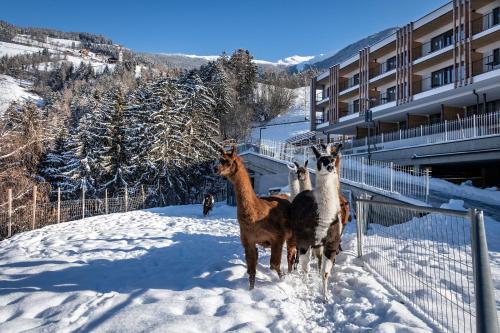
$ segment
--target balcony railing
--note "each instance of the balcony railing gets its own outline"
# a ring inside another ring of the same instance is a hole
[[[359,84],[359,77],[351,77],[347,79],[347,80],[340,84],[339,91],[343,91],[353,87]]]
[[[492,71],[498,69],[500,69],[500,56],[495,57],[494,55],[490,55],[483,58],[473,62],[472,64],[473,76],[477,75]]]
[[[429,54],[431,54],[447,47],[451,45],[453,45],[455,37],[454,39],[453,35],[450,39],[445,39],[441,41],[438,43],[432,43],[432,40],[424,43],[413,48],[412,50],[413,56],[413,60],[416,60],[425,56]]]
[[[372,99],[370,105],[371,103],[371,107],[373,107],[385,104],[390,102],[395,101],[396,98],[395,93],[382,92],[377,96]]]
[[[321,93],[317,93],[316,96],[316,102],[319,102],[329,97],[325,94]]]
[[[472,30],[473,34],[476,34],[489,29],[499,24],[500,22],[500,11],[492,11],[488,13],[477,19],[472,22]]]
[[[429,125],[422,125],[418,127],[406,129],[385,133],[367,138],[347,140],[344,144],[344,154],[350,154],[367,152],[368,142],[372,151],[416,146],[426,144],[431,144],[483,137],[495,135],[500,135],[500,111],[490,113],[471,116]]]

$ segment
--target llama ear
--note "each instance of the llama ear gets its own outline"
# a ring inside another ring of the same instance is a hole
[[[293,162],[296,167],[296,169],[300,168],[300,165],[295,161]]]
[[[326,145],[322,143],[320,144],[323,149],[326,150],[327,150],[327,145]]]
[[[219,149],[218,149],[220,153],[224,156],[226,153],[226,152],[223,147],[224,146],[219,146]]]
[[[317,159],[321,156],[321,155],[318,150],[317,150],[315,146],[313,146],[311,147]]]
[[[230,154],[230,157],[233,158],[234,158],[237,153],[237,149],[236,145],[233,144],[232,147]]]
[[[339,152],[343,146],[343,144],[342,143],[338,143],[334,146],[336,147],[336,151]]]
[[[289,170],[294,171],[296,171],[296,168],[294,164],[287,164],[287,168],[288,166]]]
[[[308,160],[306,160],[304,164],[304,167],[307,168],[308,164]]]

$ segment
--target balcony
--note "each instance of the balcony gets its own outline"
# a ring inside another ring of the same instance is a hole
[[[316,94],[316,104],[319,105],[324,103],[329,100],[329,95],[322,92]]]
[[[396,69],[396,63],[395,61],[393,62],[386,62],[378,64],[376,65],[379,65],[375,67],[375,69],[370,72],[370,77],[368,78],[372,79],[376,77],[380,76],[395,69]]]
[[[341,92],[354,87],[357,85],[359,85],[359,76],[356,75],[356,76],[351,77],[346,80],[340,84],[339,89],[340,93]]]
[[[413,61],[419,59],[428,55],[439,51],[449,46],[453,45],[454,41],[453,35],[448,37],[449,38],[444,38],[440,40],[431,40],[420,45],[412,49],[413,57]]]
[[[490,12],[477,19],[472,22],[472,29],[473,35],[474,35],[487,30],[499,24],[500,22],[500,10],[496,9],[495,9]]]
[[[472,63],[472,67],[473,73],[474,76],[482,74],[499,69],[500,69],[500,53],[496,55],[493,54],[478,60]]]
[[[387,92],[382,92],[377,96],[372,98],[370,102],[370,107],[374,107],[386,104],[390,102],[392,102],[396,100],[395,92],[389,92],[385,91]]]

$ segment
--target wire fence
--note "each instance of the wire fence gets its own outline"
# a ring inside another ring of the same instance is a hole
[[[409,302],[424,313],[440,331],[461,332],[498,332],[498,322],[490,272],[487,249],[481,212],[473,210],[466,212],[358,199],[357,204],[358,254],[370,269],[374,271],[400,294],[405,302]],[[490,314],[485,319],[484,313]]]
[[[15,234],[26,231],[41,228],[48,225],[77,220],[89,217],[108,214],[125,212],[152,207],[147,202],[151,195],[151,191],[145,191],[143,187],[124,189],[109,198],[106,190],[102,197],[94,198],[85,198],[84,192],[79,200],[59,200],[52,202],[38,202],[36,197],[37,189],[35,185],[33,189],[33,199],[29,202],[17,207],[12,207],[12,195],[8,194],[9,200],[7,211],[0,210],[0,240],[11,237]],[[212,194],[216,202],[227,200],[227,189],[222,189]],[[204,194],[200,193],[191,198],[188,203],[193,204],[202,203]]]

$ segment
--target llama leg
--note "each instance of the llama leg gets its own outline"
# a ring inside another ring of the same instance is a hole
[[[288,273],[291,273],[295,268],[296,270],[295,264],[297,255],[297,251],[295,243],[291,238],[287,242],[287,259],[288,269]]]
[[[247,272],[249,276],[249,288],[251,291],[254,287],[255,283],[256,269],[258,258],[258,253],[255,244],[249,244],[244,247],[245,249],[245,254],[247,266]]]
[[[280,279],[281,279],[283,275],[281,272],[281,267],[280,269],[281,262],[281,258],[284,240],[278,240],[271,244],[271,250],[270,267],[277,272]]]
[[[300,251],[300,260],[302,268],[302,270],[304,273],[304,280],[306,283],[308,279],[309,269],[310,254],[311,254],[310,248],[308,249],[301,248],[299,251]]]
[[[334,262],[334,257],[332,262],[332,259],[326,256],[324,258],[324,265],[321,272],[322,278],[322,291],[323,297],[325,302],[328,301],[328,289],[327,291],[328,284],[328,280],[332,270]]]
[[[325,302],[328,300],[328,289],[327,291],[328,284],[328,280],[332,270],[340,244],[341,239],[339,227],[341,222],[339,220],[335,225],[331,226],[327,238],[329,239],[326,243],[324,247],[324,260],[325,258],[324,266],[322,270],[322,277],[323,287],[322,291]]]
[[[322,263],[323,249],[323,248],[321,245],[320,247],[314,248],[314,256],[317,258],[318,262],[318,271],[321,276]]]

